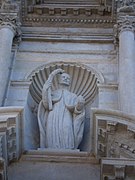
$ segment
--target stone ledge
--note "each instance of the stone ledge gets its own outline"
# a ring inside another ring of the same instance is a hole
[[[99,164],[99,161],[94,158],[96,157],[89,155],[91,154],[87,152],[69,151],[51,151],[45,150],[47,151],[29,150],[31,151],[28,151],[24,154],[22,155],[21,160],[24,161],[29,161],[46,162],[57,162],[61,163],[59,162],[74,163],[86,163],[95,164]]]

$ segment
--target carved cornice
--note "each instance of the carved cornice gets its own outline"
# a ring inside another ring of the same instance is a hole
[[[56,2],[58,1],[37,1],[30,1],[22,0],[22,20],[24,25],[34,26],[33,25],[41,26],[48,25],[46,26],[52,25],[54,26],[59,24],[62,26],[68,26],[69,24],[73,24],[73,26],[78,26],[83,24],[84,26],[88,26],[96,24],[96,27],[98,23],[101,26],[106,24],[110,26],[111,26],[114,21],[114,10],[110,1],[98,1],[100,0],[95,1],[91,1],[85,0],[85,2],[81,1],[78,2],[74,0],[75,1],[63,1],[63,0]]]

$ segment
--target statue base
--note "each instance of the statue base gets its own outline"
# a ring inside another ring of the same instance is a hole
[[[75,163],[89,163],[98,164],[99,162],[99,160],[95,159],[95,157],[88,152],[84,152],[79,150],[65,150],[59,149],[61,150],[51,149],[45,149],[39,148],[39,150],[32,150],[26,151],[23,155],[22,159],[28,161],[34,161],[39,162],[37,161],[48,162],[58,162]]]

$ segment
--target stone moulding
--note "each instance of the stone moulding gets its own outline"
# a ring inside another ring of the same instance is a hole
[[[92,68],[81,64],[69,63],[62,62],[59,62],[55,63],[51,63],[38,68],[33,72],[31,74],[28,78],[29,80],[30,78],[32,82],[30,86],[30,93],[35,101],[39,104],[40,100],[41,102],[42,90],[43,86],[49,75],[54,69],[61,68],[65,70],[65,72],[69,73],[72,79],[70,87],[70,91],[78,95],[82,95],[85,99],[86,103],[90,102],[95,96],[97,93],[98,89],[97,84],[99,83],[103,83],[104,81],[104,79],[102,75]],[[53,90],[58,88],[58,80],[56,77],[54,80],[53,87],[52,85]]]
[[[92,110],[93,124],[93,136],[94,140],[93,145],[94,151],[96,158],[109,157],[116,157],[121,158],[119,157],[128,158],[134,158],[135,160],[135,145],[134,141],[135,129],[135,116],[126,114],[121,111],[100,109],[93,108]]]

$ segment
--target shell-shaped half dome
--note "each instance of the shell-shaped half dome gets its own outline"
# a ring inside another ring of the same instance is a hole
[[[42,92],[43,86],[51,72],[55,70],[56,69],[60,68],[62,69],[71,76],[71,83],[69,88],[69,92],[70,91],[78,95],[82,95],[84,98],[86,103],[88,103],[93,100],[93,99],[97,93],[98,88],[97,85],[98,82],[103,83],[104,80],[102,75],[101,74],[96,72],[94,69],[84,65],[80,64],[68,63],[63,62],[59,62],[57,63],[51,63],[43,66],[39,68],[38,69],[35,73],[34,71],[30,77],[30,78],[32,82],[30,86],[30,93],[34,100],[39,104],[42,98]],[[55,76],[52,87],[53,90],[59,88],[58,80],[58,76]]]

